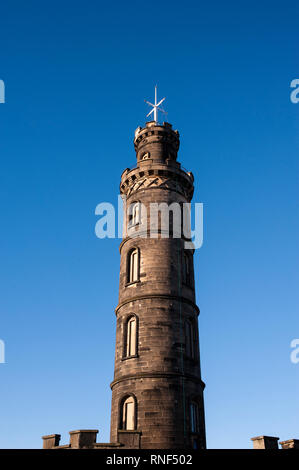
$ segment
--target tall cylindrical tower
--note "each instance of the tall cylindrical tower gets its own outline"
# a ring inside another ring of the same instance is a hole
[[[124,171],[121,178],[120,189],[126,203],[124,218],[128,229],[120,245],[120,272],[119,301],[116,311],[117,322],[114,379],[112,383],[111,442],[119,442],[121,433],[132,437],[132,441],[137,434],[141,448],[206,448],[203,393],[204,385],[201,379],[199,350],[198,319],[199,310],[195,302],[195,293],[193,263],[193,250],[186,249],[186,238],[174,227],[175,211],[170,210],[169,234],[165,222],[165,214],[161,216],[160,207],[178,208],[181,216],[184,203],[190,203],[193,195],[193,173],[184,171],[176,160],[179,147],[179,133],[168,123],[159,124],[153,121],[136,130],[134,144],[137,157],[137,166],[133,169]]]

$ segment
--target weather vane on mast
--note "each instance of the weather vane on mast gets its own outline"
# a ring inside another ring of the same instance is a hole
[[[157,103],[157,84],[155,87],[155,103],[153,104],[148,101],[145,100],[145,101],[148,105],[152,106],[153,109],[148,113],[146,117],[150,116],[153,112],[154,114],[154,121],[157,122],[158,122],[157,118],[158,114],[158,110],[166,115],[168,115],[167,114],[163,108],[161,107],[160,106],[165,99],[165,97],[162,99]]]

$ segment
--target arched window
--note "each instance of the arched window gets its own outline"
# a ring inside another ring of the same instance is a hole
[[[129,226],[133,226],[139,224],[140,222],[140,202],[134,202],[130,205],[129,212]]]
[[[131,283],[134,282],[138,281],[139,277],[139,254],[138,249],[134,249],[129,252],[128,257],[128,269],[127,282]]]
[[[185,336],[186,350],[186,354],[191,358],[195,359],[196,357],[196,337],[194,325],[194,321],[191,319],[187,319],[185,325]]]
[[[192,269],[191,265],[192,261],[191,256],[185,252],[183,254],[183,283],[189,286],[193,285],[192,284]]]
[[[191,432],[196,433],[200,432],[199,431],[199,414],[198,405],[195,401],[191,401],[190,406],[190,424]]]
[[[137,353],[137,320],[136,316],[132,316],[127,320],[126,325],[125,336],[125,357],[135,356]]]
[[[136,414],[135,400],[134,400],[133,396],[128,396],[125,400],[122,405],[121,414],[121,428],[124,430],[134,430],[135,428],[136,418],[135,414]]]

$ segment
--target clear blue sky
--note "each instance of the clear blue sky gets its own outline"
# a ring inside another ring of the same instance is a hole
[[[109,441],[111,383],[113,376],[116,307],[118,298],[119,240],[98,240],[94,233],[96,204],[105,201],[116,203],[121,171],[135,163],[133,137],[136,126],[143,125],[148,109],[142,100],[153,98],[154,84],[158,83],[160,97],[165,96],[169,120],[181,133],[180,162],[195,174],[196,187],[194,201],[204,203],[204,244],[195,257],[197,300],[201,310],[200,323],[202,370],[205,389],[207,440],[209,448],[251,448],[250,437],[263,434],[299,439],[299,366],[290,362],[290,340],[299,337],[298,303],[298,154],[299,104],[290,103],[290,81],[298,77],[298,1],[137,2],[14,1],[2,3],[0,22],[0,77],[6,84],[6,104],[0,104],[1,206],[1,312],[0,337],[6,344],[6,364],[0,364],[0,447],[41,447],[41,435],[61,432],[63,444],[68,441],[68,431],[81,428],[99,428],[99,441]]]

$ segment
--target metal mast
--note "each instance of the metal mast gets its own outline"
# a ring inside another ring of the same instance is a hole
[[[165,97],[158,102],[157,101],[157,84],[155,87],[155,101],[153,105],[151,102],[145,100],[146,103],[152,107],[151,111],[148,113],[146,117],[150,116],[153,112],[154,120],[156,122],[158,122],[158,110],[166,115],[167,114],[163,108],[161,107],[160,106],[165,99]]]

